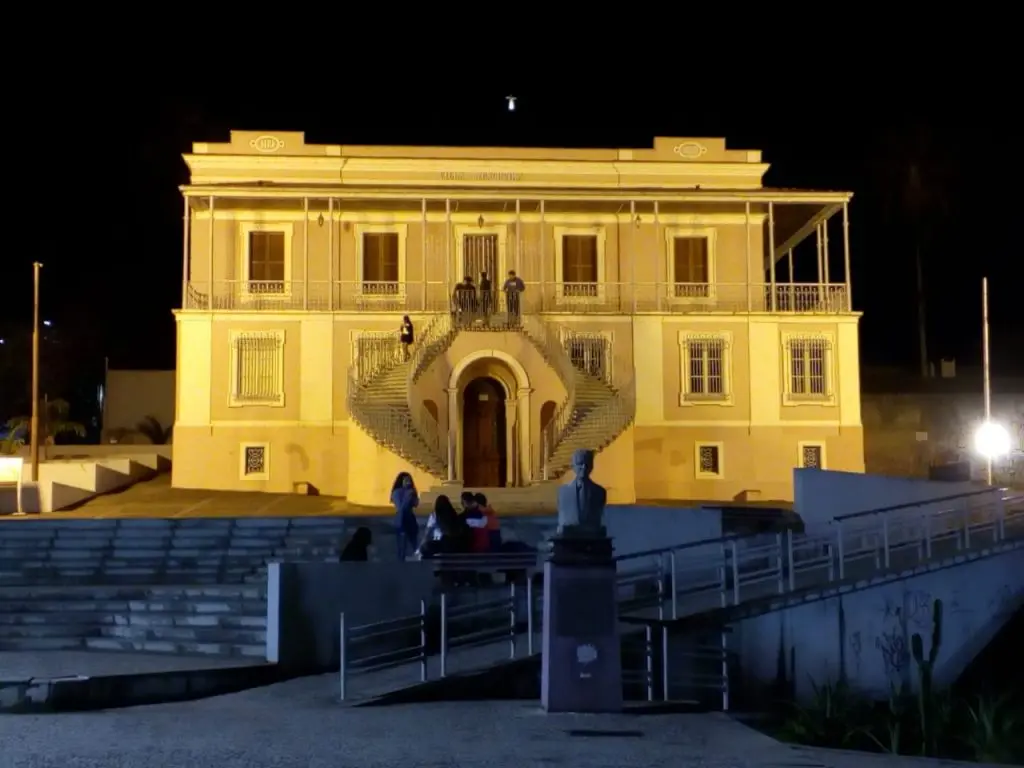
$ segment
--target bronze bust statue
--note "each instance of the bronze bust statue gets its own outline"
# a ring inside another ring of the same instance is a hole
[[[593,469],[594,451],[579,448],[574,453],[572,459],[572,468],[575,475],[575,480],[558,488],[558,535],[563,537],[582,538],[605,538],[607,533],[602,521],[607,499],[606,489],[589,478]]]

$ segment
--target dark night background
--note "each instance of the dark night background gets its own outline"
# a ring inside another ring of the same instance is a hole
[[[176,186],[187,181],[182,157],[193,141],[227,141],[229,129],[301,130],[316,143],[446,144],[647,147],[654,136],[726,136],[731,147],[761,149],[771,166],[768,185],[852,190],[851,221],[854,305],[863,314],[862,363],[918,369],[914,244],[921,242],[928,309],[929,359],[956,358],[960,366],[978,365],[981,357],[981,276],[989,275],[994,375],[1024,374],[1024,334],[1018,302],[1022,277],[1019,216],[1011,196],[1016,130],[1009,101],[978,96],[973,104],[934,88],[935,96],[919,94],[890,81],[885,92],[804,88],[798,98],[782,99],[746,85],[723,92],[707,85],[696,98],[666,98],[646,89],[618,89],[609,103],[607,92],[566,83],[556,92],[513,86],[421,89],[399,95],[382,88],[348,86],[327,98],[312,76],[286,99],[268,99],[279,87],[217,89],[142,87],[130,74],[110,74],[97,81],[71,75],[44,107],[34,106],[15,145],[9,144],[11,175],[26,183],[27,214],[8,206],[8,215],[27,221],[3,258],[4,302],[0,310],[1,418],[28,408],[28,334],[31,322],[32,260],[43,261],[42,317],[53,322],[43,352],[43,393],[73,399],[94,391],[106,356],[112,368],[172,368],[176,340],[171,310],[181,303],[181,198]],[[504,108],[506,91],[517,94],[519,109],[511,114]]]

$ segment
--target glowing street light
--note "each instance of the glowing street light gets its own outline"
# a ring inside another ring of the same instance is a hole
[[[516,105],[517,97],[511,95],[506,97],[508,111],[512,112],[516,110]]]
[[[1011,437],[1007,429],[999,423],[987,421],[979,427],[975,435],[975,450],[990,462],[1009,454],[1011,450]]]

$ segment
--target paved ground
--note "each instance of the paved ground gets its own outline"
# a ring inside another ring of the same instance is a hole
[[[84,714],[0,717],[0,764],[6,768],[304,768],[518,768],[565,766],[584,768],[626,768],[630,766],[688,768],[896,768],[904,766],[938,766],[942,763],[790,748],[721,715],[545,715],[531,703],[445,703],[362,709],[341,708],[327,696],[318,701],[293,699],[288,695],[291,682],[252,691],[195,702]]]
[[[55,512],[47,516],[70,518],[148,517],[155,518],[210,517],[266,517],[333,516],[344,515],[361,516],[392,515],[390,508],[359,506],[337,497],[182,489],[171,487],[170,473],[164,473],[151,480],[138,483],[121,491],[96,497],[85,502],[74,509]],[[36,515],[12,519],[38,519]]]
[[[0,679],[14,680],[33,678],[47,678],[79,675],[96,676],[163,672],[252,665],[259,659],[238,659],[132,653],[107,653],[99,651],[0,651]]]

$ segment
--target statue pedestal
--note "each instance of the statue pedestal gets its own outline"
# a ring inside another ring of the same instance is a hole
[[[557,537],[552,540],[552,554],[544,569],[544,605],[542,651],[542,707],[548,712],[604,713],[621,711],[623,706],[623,686],[621,666],[621,648],[617,619],[616,567],[612,557],[612,544],[609,538]]]

